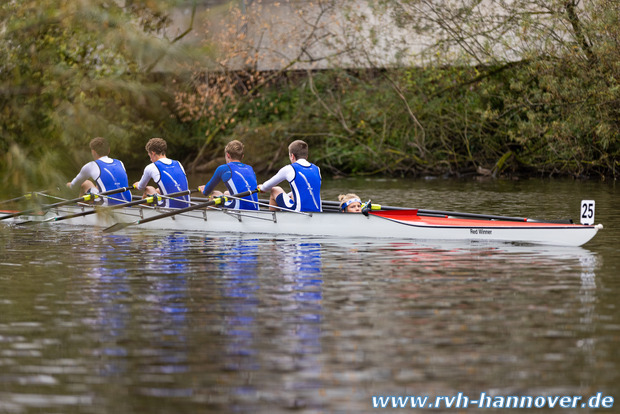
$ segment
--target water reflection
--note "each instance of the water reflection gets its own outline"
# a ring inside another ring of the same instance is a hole
[[[163,237],[108,235],[103,237],[96,259],[88,261],[84,271],[91,281],[88,287],[88,300],[96,312],[96,317],[84,320],[99,346],[91,350],[101,363],[97,374],[123,378],[124,385],[130,385],[138,378],[141,385],[136,392],[146,395],[155,396],[172,396],[191,395],[191,389],[179,387],[160,387],[161,379],[171,375],[180,375],[188,372],[188,357],[187,310],[189,263],[185,253],[191,246],[190,240],[186,235],[173,233]],[[138,251],[142,259],[127,267],[122,255]],[[150,344],[137,352],[132,345],[136,340]],[[147,356],[145,364],[136,361],[136,356]]]
[[[580,394],[614,386],[616,371],[596,369],[601,366],[616,367],[617,331],[615,278],[606,275],[600,255],[588,249],[484,244],[437,244],[293,238],[263,238],[137,231],[103,236],[95,232],[59,232],[18,230],[3,240],[0,293],[0,410],[15,412],[50,411],[67,412],[81,404],[87,412],[285,412],[294,408],[311,412],[367,412],[370,396],[421,393],[451,395],[456,391],[547,394],[552,392]]]
[[[579,295],[583,304],[592,302],[591,296],[596,293],[596,272],[602,265],[602,261],[598,255],[585,248],[578,247],[570,248],[560,247],[505,244],[463,243],[450,244],[414,243],[386,243],[382,245],[358,243],[355,252],[367,257],[372,255],[374,259],[373,267],[382,267],[386,283],[399,286],[399,289],[391,290],[392,294],[402,299],[421,298],[424,294],[440,295],[444,298],[463,296],[471,296],[471,289],[487,286],[491,289],[506,288],[512,290],[527,290],[531,284],[543,285],[550,289],[566,290],[573,291],[575,286],[579,285]]]
[[[130,243],[132,238],[125,236],[115,235],[108,238],[110,244],[104,245],[100,252],[93,252],[92,257],[85,264],[84,268],[85,276],[89,279],[84,287],[83,294],[93,306],[95,316],[91,318],[86,318],[82,321],[86,326],[90,326],[98,337],[100,346],[91,352],[100,358],[101,365],[97,371],[98,375],[105,376],[120,376],[127,372],[128,366],[125,358],[129,352],[122,344],[128,337],[129,329],[128,325],[131,318],[129,302],[131,295],[131,290],[126,269],[116,267],[114,263],[114,245],[120,245]],[[110,254],[112,254],[112,261],[110,264]]]
[[[255,317],[258,313],[259,300],[257,294],[260,289],[257,270],[259,253],[256,239],[242,239],[233,238],[223,241],[223,246],[218,274],[222,275],[223,281],[221,288],[222,301],[220,305],[224,312],[224,324],[226,333],[230,339],[226,345],[225,360],[226,369],[235,370],[255,370],[260,366],[254,356],[259,352],[255,349],[256,333],[256,321]],[[244,389],[240,387],[239,392],[244,393]]]
[[[554,377],[559,364],[590,362],[594,354],[587,345],[596,316],[596,273],[602,264],[596,254],[584,248],[572,249],[506,245],[438,245],[414,243],[387,243],[380,246],[357,242],[346,254],[365,257],[366,272],[376,278],[370,285],[374,288],[370,301],[360,288],[354,292],[362,298],[351,295],[329,304],[346,320],[358,321],[347,330],[341,327],[340,336],[362,336],[365,340],[355,350],[363,356],[364,370],[353,372],[342,370],[358,380],[360,388],[370,377],[375,379],[372,394],[393,395],[408,389],[427,390],[430,394],[468,387],[478,393],[488,386],[482,378],[496,378],[495,386],[500,388],[527,379],[538,384],[536,375],[530,369],[511,371],[509,367],[536,366],[541,375]],[[364,332],[360,323],[364,319],[371,328]],[[574,318],[580,321],[567,326],[566,321]],[[388,372],[375,367],[392,366]],[[378,269],[383,269],[382,277],[377,279]]]
[[[323,246],[319,243],[300,241],[295,243],[276,242],[273,246],[278,261],[282,286],[279,295],[282,317],[283,328],[276,339],[279,343],[287,345],[281,350],[283,357],[276,361],[278,370],[296,373],[286,382],[291,396],[287,404],[291,407],[319,408],[321,404],[316,392],[324,387],[321,380],[322,366],[320,355],[322,355],[321,336],[323,288],[322,255]]]
[[[204,251],[217,268],[204,276],[218,279],[214,283],[219,295],[204,311],[209,314],[209,324],[217,327],[222,349],[210,349],[222,372],[217,379],[217,384],[230,384],[223,394],[232,400],[234,410],[256,412],[258,407],[248,409],[243,402],[252,399],[282,400],[279,405],[293,407],[317,405],[316,391],[320,386],[319,379],[321,368],[318,357],[321,353],[320,335],[322,288],[322,248],[320,244],[298,241],[264,240],[232,237],[224,239],[209,239],[205,241]],[[210,385],[204,392],[203,399],[216,400],[223,397],[221,387]],[[254,380],[255,371],[262,377],[275,375],[270,385]]]

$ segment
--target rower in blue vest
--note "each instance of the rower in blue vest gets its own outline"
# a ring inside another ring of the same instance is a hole
[[[270,210],[277,210],[284,209],[307,212],[318,212],[322,211],[322,205],[320,193],[322,180],[319,167],[307,161],[309,151],[307,143],[301,140],[296,140],[289,145],[289,157],[291,164],[285,166],[279,170],[277,174],[264,183],[258,186],[259,190],[263,192],[270,191],[270,205],[275,206]],[[291,193],[286,194],[284,190],[276,185],[285,180],[289,182],[291,189]]]
[[[143,197],[155,194],[159,194],[164,195],[177,192],[185,191],[189,188],[186,174],[183,167],[180,162],[167,158],[166,154],[167,148],[167,144],[165,140],[161,138],[151,138],[147,143],[145,148],[152,163],[146,166],[140,181],[134,183],[134,188],[144,191]],[[178,208],[188,207],[190,199],[189,195],[178,197],[171,199],[163,198],[159,205],[163,207]],[[147,185],[151,179],[156,183],[157,188]]]
[[[90,141],[91,154],[94,160],[84,165],[78,174],[72,181],[67,183],[67,187],[72,188],[79,183],[80,185],[80,195],[110,191],[119,188],[128,187],[128,180],[125,168],[121,160],[109,158],[110,146],[106,139],[102,137],[96,137]],[[109,196],[97,198],[96,203],[104,205],[110,205],[121,204],[132,200],[131,191],[127,191]]]
[[[241,162],[244,156],[244,144],[237,140],[233,140],[226,145],[225,150],[225,156],[226,164],[218,166],[209,182],[205,185],[197,187],[203,194],[212,196],[212,197],[235,194],[247,191],[251,191],[257,189],[257,181],[256,176],[252,167]],[[223,206],[231,209],[250,210],[259,210],[257,195],[255,193],[240,199],[229,199]],[[220,181],[224,183],[227,189],[223,194],[221,191],[214,190],[216,186]]]

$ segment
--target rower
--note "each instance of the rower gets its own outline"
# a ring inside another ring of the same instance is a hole
[[[233,140],[226,145],[225,150],[225,156],[226,164],[218,166],[209,182],[205,185],[197,187],[204,195],[215,197],[239,193],[243,191],[248,191],[256,189],[257,185],[257,181],[255,173],[252,167],[241,162],[244,156],[244,144],[237,140]],[[241,199],[230,199],[222,206],[230,209],[253,210],[259,210],[258,199],[256,193]],[[224,183],[228,190],[223,193],[214,189],[220,181]]]
[[[174,160],[167,158],[166,154],[167,150],[167,144],[165,140],[161,138],[151,138],[147,143],[145,148],[152,163],[145,167],[141,180],[133,184],[134,188],[144,191],[143,198],[156,194],[166,195],[188,190],[189,187],[187,177],[183,167],[179,161]],[[173,199],[161,198],[160,207],[183,208],[189,206],[190,198],[188,195]],[[157,188],[147,185],[152,180],[156,183]]]
[[[289,145],[289,157],[291,164],[285,166],[279,170],[277,174],[267,181],[257,187],[263,192],[270,191],[270,205],[274,206],[270,210],[290,210],[306,212],[318,212],[322,211],[322,206],[320,194],[321,184],[321,176],[319,167],[307,161],[308,155],[308,144],[301,140],[296,140]],[[282,188],[276,185],[285,180],[289,181],[292,192],[287,195]]]
[[[106,139],[102,137],[96,137],[90,141],[91,154],[94,160],[84,165],[76,177],[65,185],[70,188],[80,183],[80,196],[88,193],[97,194],[101,192],[106,192],[120,188],[128,187],[128,180],[126,171],[123,163],[119,160],[113,159],[108,156],[110,152],[110,146]],[[111,197],[96,197],[97,201],[104,205],[113,205],[127,202],[132,200],[131,192],[127,190]]]

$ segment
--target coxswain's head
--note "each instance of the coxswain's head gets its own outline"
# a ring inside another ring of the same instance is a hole
[[[343,194],[339,195],[338,199],[340,202],[340,212],[350,212],[357,213],[361,212],[362,208],[362,203],[360,198],[356,194],[351,193],[347,194]]]

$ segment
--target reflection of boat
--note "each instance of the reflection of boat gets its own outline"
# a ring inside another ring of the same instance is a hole
[[[521,272],[527,266],[544,264],[558,269],[562,266],[580,269],[582,275],[587,274],[593,275],[596,269],[601,266],[601,256],[583,247],[571,246],[544,245],[513,243],[500,243],[489,241],[402,241],[339,238],[340,239],[315,239],[325,245],[332,244],[340,246],[346,246],[354,252],[374,253],[377,262],[392,265],[402,265],[416,263],[431,267],[436,266],[440,272],[444,272],[446,268],[459,267],[469,272],[472,260],[489,265],[492,259],[496,264],[501,262]],[[307,241],[313,241],[312,237],[303,239]]]
[[[417,214],[417,210],[399,210],[373,211],[368,215],[332,212],[306,213],[259,211],[243,211],[211,209],[192,211],[134,226],[148,229],[259,234],[362,238],[384,238],[406,240],[435,240],[511,242],[570,246],[580,246],[592,239],[602,225],[586,225],[532,221],[500,220]],[[131,222],[160,214],[162,210],[134,207],[114,210],[113,212],[85,215],[61,221],[68,224],[86,226],[110,226],[117,222]],[[53,221],[55,216],[76,213],[87,207],[65,207],[48,210],[45,214],[26,216],[6,220],[16,222],[24,220],[44,220]]]

